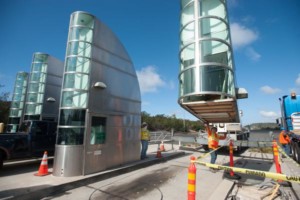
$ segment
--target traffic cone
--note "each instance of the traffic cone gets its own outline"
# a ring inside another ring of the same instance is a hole
[[[156,158],[162,158],[162,156],[160,148],[158,148]]]
[[[163,140],[160,145],[160,151],[165,151]]]
[[[44,176],[50,174],[48,171],[48,165],[47,158],[48,160],[47,155],[47,151],[45,151],[40,165],[38,173],[33,174],[36,176]]]

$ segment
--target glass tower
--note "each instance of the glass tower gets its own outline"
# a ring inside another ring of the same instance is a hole
[[[62,81],[63,63],[55,58],[47,54],[43,53],[34,53],[33,58],[29,80],[25,107],[24,120],[44,120],[57,121],[58,115],[58,103],[60,99],[60,93]]]
[[[86,113],[90,79],[91,51],[91,45],[93,34],[94,18],[90,15],[81,13],[83,14],[75,14],[71,16],[70,26],[66,56],[64,78],[62,92],[62,98],[60,108],[59,132],[57,142],[59,144],[74,145],[79,144],[83,144],[83,138],[85,127],[85,119]]]
[[[181,0],[180,36],[180,51],[179,56],[180,62],[179,85],[179,104],[197,117],[209,121],[222,122],[231,121],[239,121],[236,102],[237,98],[234,73],[234,66],[229,24],[226,4],[226,0]],[[211,109],[207,109],[208,105],[202,102],[210,102],[214,101],[224,101],[223,112],[215,110],[217,104],[210,103]]]
[[[34,54],[31,68],[30,79],[28,86],[27,98],[26,105],[24,120],[40,120],[40,118],[42,111],[42,107],[44,99],[45,87],[47,68],[48,64],[47,61],[48,55],[46,54]]]
[[[9,116],[9,120],[7,126],[7,131],[10,132],[17,132],[22,119],[25,101],[27,88],[28,80],[28,73],[26,72],[18,72],[16,76],[15,84],[14,89]]]

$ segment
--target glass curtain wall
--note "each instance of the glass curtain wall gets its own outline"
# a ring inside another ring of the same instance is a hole
[[[28,81],[28,73],[26,72],[18,72],[16,76],[16,78],[13,95],[10,109],[8,125],[7,126],[7,131],[10,132],[17,132],[22,118],[24,108],[26,93]]]
[[[76,145],[83,144],[83,141],[85,129],[85,121],[88,98],[91,54],[91,45],[93,37],[94,17],[85,13],[74,13],[71,17],[67,48],[63,81],[62,97],[61,100],[58,131],[57,144],[68,145]]]
[[[226,0],[181,0],[180,41],[180,73],[179,75],[180,89],[179,93],[181,98],[186,102],[190,101],[209,100],[213,100],[229,98],[235,98],[234,68],[233,63],[232,49],[231,45],[229,27],[226,4]]]
[[[45,86],[47,72],[48,62],[48,55],[46,54],[39,53],[35,53],[33,57],[33,59],[29,81],[27,94],[26,101],[26,105],[24,119],[27,120],[40,120],[42,109],[42,105],[44,100]]]

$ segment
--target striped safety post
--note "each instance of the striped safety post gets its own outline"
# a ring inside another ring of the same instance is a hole
[[[230,140],[229,148],[230,160],[230,167],[234,167],[233,156],[233,142],[234,141]],[[234,175],[234,174],[233,170],[230,170],[230,176],[233,177]]]
[[[188,200],[195,200],[196,198],[196,167],[194,161],[197,159],[193,156],[191,156],[190,159],[190,165],[188,169]]]
[[[272,145],[273,147],[274,161],[276,168],[276,172],[281,174],[282,173],[281,168],[279,161],[279,153],[277,143],[274,139],[273,141],[273,145]]]

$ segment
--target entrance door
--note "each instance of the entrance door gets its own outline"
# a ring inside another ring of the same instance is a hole
[[[105,160],[106,156],[103,152],[104,146],[106,142],[107,122],[107,118],[102,116],[97,116],[90,114],[89,117],[87,131],[85,143],[85,158],[84,175],[90,174],[93,173],[98,172],[106,168],[105,164],[106,164]]]

